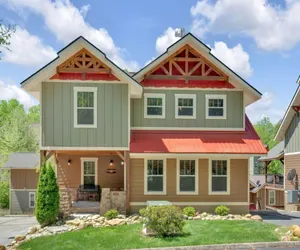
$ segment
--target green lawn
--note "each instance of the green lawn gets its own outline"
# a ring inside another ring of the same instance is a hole
[[[136,248],[159,247],[177,246],[200,245],[212,244],[233,243],[258,242],[267,242],[278,241],[279,239],[274,230],[277,227],[274,225],[250,221],[188,221],[185,227],[185,235],[178,237],[163,238],[149,237],[142,236],[141,232],[142,224],[126,225],[116,227],[96,228],[88,228],[78,231],[53,236],[41,237],[25,243],[20,246],[19,249],[27,250],[31,249],[38,250],[53,249],[57,250],[76,249],[128,249]]]

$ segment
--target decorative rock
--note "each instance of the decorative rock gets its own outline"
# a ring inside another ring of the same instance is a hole
[[[289,236],[283,236],[281,239],[281,241],[291,241],[291,237]]]
[[[201,217],[206,217],[208,214],[205,212],[204,211],[201,215]]]
[[[293,231],[300,226],[296,225],[293,225],[292,227],[291,225],[291,230]]]
[[[187,220],[188,218],[188,216],[184,214],[183,213],[183,218]]]
[[[188,220],[193,220],[193,217],[188,217]]]
[[[247,214],[246,213],[245,218],[251,219],[252,215],[251,214]]]
[[[139,216],[137,214],[135,217],[134,215],[131,219],[134,221],[139,220]]]
[[[6,250],[6,247],[4,245],[0,245],[0,250]]]
[[[106,224],[110,226],[117,226],[122,225],[126,222],[124,220],[120,219],[113,219],[106,222]]]
[[[61,233],[66,232],[69,230],[69,227],[65,226],[54,226],[50,227],[46,230],[49,232],[53,234]]]
[[[91,217],[92,220],[96,220],[100,218],[100,215],[95,215]]]
[[[16,236],[15,237],[15,241],[18,242],[23,241],[26,237],[22,235],[18,235]]]
[[[300,237],[300,227],[298,227],[296,228],[295,229],[293,232],[293,235],[297,237]]]
[[[201,220],[201,216],[199,215],[195,217],[194,216],[193,220]]]
[[[80,225],[82,221],[78,219],[76,219],[67,221],[66,222],[67,225],[78,226]]]
[[[125,219],[127,217],[124,215],[120,214],[116,217],[119,219]],[[137,217],[139,216],[134,216]]]
[[[275,231],[277,233],[279,233],[280,229],[278,228],[276,228]]]
[[[34,226],[32,228],[31,226],[28,230],[27,234],[33,234],[37,232],[39,230],[38,227]]]
[[[261,217],[259,215],[255,215],[251,217],[251,220],[258,221],[263,221]]]

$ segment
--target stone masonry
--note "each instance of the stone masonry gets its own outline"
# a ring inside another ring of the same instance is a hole
[[[108,188],[102,188],[102,192],[100,204],[100,214],[103,215],[109,210],[112,209],[117,209],[119,213],[124,214],[126,213],[126,192],[124,191],[112,191]]]
[[[71,206],[71,197],[69,192],[68,189],[61,189],[59,190],[60,200],[60,212],[62,215],[66,215],[70,214]]]

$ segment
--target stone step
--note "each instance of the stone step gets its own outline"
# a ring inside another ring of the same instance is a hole
[[[71,207],[70,210],[71,213],[95,213],[99,214],[100,210],[100,208],[98,207]]]

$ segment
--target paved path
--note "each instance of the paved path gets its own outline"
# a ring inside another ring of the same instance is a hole
[[[0,217],[0,244],[5,245],[6,245],[12,241],[16,235],[21,235],[26,233],[28,228],[32,226],[37,224],[35,217],[23,216],[3,216],[5,217]]]
[[[274,224],[280,226],[285,226],[300,225],[300,212],[295,212],[277,211],[260,211],[256,212],[253,212],[253,214],[257,214],[261,216],[264,221],[265,222]]]

